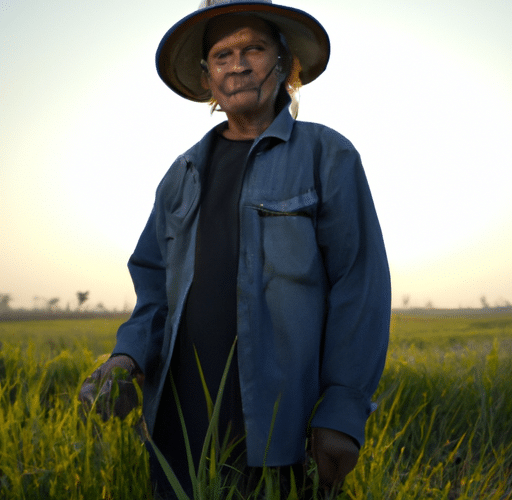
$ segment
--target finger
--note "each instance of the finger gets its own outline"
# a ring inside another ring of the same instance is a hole
[[[111,379],[107,379],[102,385],[99,392],[98,396],[101,397],[109,397],[112,391],[112,381]]]
[[[330,456],[324,453],[319,453],[318,469],[320,484],[324,489],[331,489],[332,487],[337,481],[338,463]]]
[[[136,380],[138,385],[142,388],[144,383],[144,379],[145,379],[144,375],[142,372],[138,371],[135,375],[135,380]]]
[[[315,437],[315,431],[314,429],[311,435],[311,454],[315,462],[318,463],[318,458],[316,442]]]
[[[82,386],[79,393],[78,397],[81,402],[87,405],[91,406],[96,398],[97,389],[96,384],[92,383],[87,383],[87,380]]]
[[[105,422],[110,418],[111,412],[112,400],[111,402],[112,386],[112,379],[107,379],[101,386],[99,390],[95,401],[96,403],[96,411],[101,417]]]
[[[114,405],[114,415],[120,417],[118,418],[124,419],[132,410],[138,406],[139,402],[137,393],[135,387],[132,382],[124,381],[119,381],[119,395]]]

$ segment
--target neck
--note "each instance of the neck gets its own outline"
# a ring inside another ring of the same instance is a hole
[[[263,133],[272,123],[275,117],[275,113],[273,113],[255,117],[254,114],[227,114],[228,122],[228,128],[222,133],[227,138],[233,140],[239,140],[254,139]]]

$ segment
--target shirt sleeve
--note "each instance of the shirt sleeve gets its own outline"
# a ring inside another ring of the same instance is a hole
[[[137,297],[136,305],[129,320],[122,325],[117,332],[116,344],[112,354],[126,354],[132,357],[144,373],[146,372],[147,349],[162,342],[167,314],[166,283],[166,270],[156,235],[155,211],[153,210],[133,254],[129,259],[128,266],[132,279]]]
[[[312,421],[312,426],[330,428],[344,432],[363,444],[366,421],[372,410],[371,396],[375,392],[384,367],[389,335],[389,328],[391,293],[388,265],[381,230],[359,154],[347,140],[336,134],[324,149],[320,169],[321,199],[318,217],[317,238],[323,257],[328,277],[330,290],[321,365],[321,381],[323,394]]]

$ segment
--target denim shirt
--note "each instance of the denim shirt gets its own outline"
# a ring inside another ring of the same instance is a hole
[[[286,107],[277,116],[272,124],[255,140],[248,156],[239,204],[239,252],[237,294],[238,360],[243,411],[246,430],[247,461],[250,466],[296,464],[304,459],[306,427],[325,427],[345,432],[363,444],[365,425],[372,408],[371,397],[377,387],[384,366],[388,341],[391,297],[388,265],[379,223],[358,152],[346,138],[328,127],[293,120]],[[211,130],[204,138],[176,160],[159,185],[153,210],[128,265],[137,295],[137,302],[130,319],[119,328],[114,353],[129,354],[144,371],[144,413],[148,429],[152,432],[184,305],[194,274],[195,245],[203,175],[207,166],[211,142],[216,131]]]

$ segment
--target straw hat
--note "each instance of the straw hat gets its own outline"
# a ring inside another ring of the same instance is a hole
[[[325,70],[330,55],[330,45],[328,36],[322,25],[306,12],[296,9],[272,4],[271,0],[248,1],[240,0],[203,0],[197,11],[183,18],[166,33],[160,43],[156,55],[156,65],[159,76],[172,90],[181,96],[193,101],[206,102],[210,99],[210,92],[201,86],[201,67],[200,62],[203,57],[203,37],[206,24],[212,18],[227,14],[253,14],[276,25],[285,38],[292,53],[299,59],[302,69],[299,75],[303,86],[313,81]]]

